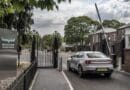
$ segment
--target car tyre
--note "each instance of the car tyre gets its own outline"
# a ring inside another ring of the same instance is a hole
[[[81,66],[79,66],[78,69],[78,74],[80,78],[83,78],[84,76],[83,70]]]
[[[112,73],[105,73],[105,77],[110,78]]]

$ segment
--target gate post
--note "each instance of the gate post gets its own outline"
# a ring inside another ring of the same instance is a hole
[[[31,54],[31,63],[35,60],[36,56],[35,55],[35,51],[36,47],[34,46],[36,46],[36,42],[35,35],[33,35],[32,47]]]
[[[53,43],[53,67],[56,68],[58,67],[58,52],[59,44],[58,46],[59,42],[58,44],[58,38],[56,36],[56,32],[55,35]]]

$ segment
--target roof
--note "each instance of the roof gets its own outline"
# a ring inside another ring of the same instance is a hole
[[[125,25],[124,25],[117,29],[119,29],[130,28],[130,23]]]
[[[106,33],[116,32],[116,29],[110,28],[104,28],[104,31]],[[96,31],[95,34],[100,33],[104,32],[103,31],[101,28],[100,30]]]

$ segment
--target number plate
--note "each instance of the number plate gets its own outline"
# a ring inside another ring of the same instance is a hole
[[[108,71],[108,69],[106,68],[97,68],[97,71]]]

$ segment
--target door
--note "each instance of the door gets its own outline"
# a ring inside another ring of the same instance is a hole
[[[73,55],[71,58],[71,65],[70,63],[71,68],[75,69],[75,61],[77,57],[77,55]]]
[[[78,65],[82,63],[82,61],[84,58],[84,54],[83,53],[79,53],[76,58],[75,61],[75,65],[74,66],[77,71],[78,69]]]

